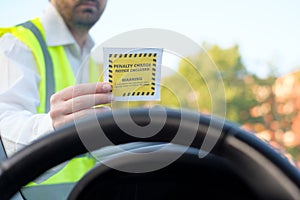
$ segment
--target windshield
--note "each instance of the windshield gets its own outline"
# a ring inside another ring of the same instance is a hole
[[[94,39],[95,45],[88,57],[80,58],[83,62],[74,74],[77,85],[88,81],[84,78],[91,75],[87,71],[91,69],[91,62],[101,69],[93,72],[97,81],[108,81],[113,87],[112,91],[115,96],[115,101],[104,105],[114,109],[141,107],[153,108],[162,106],[170,108],[188,110],[194,112],[213,115],[222,120],[227,120],[239,127],[252,133],[267,143],[288,159],[296,168],[300,169],[300,71],[299,41],[300,14],[298,10],[300,2],[295,0],[279,1],[261,1],[257,0],[247,1],[218,1],[190,0],[185,2],[177,0],[156,0],[148,2],[138,0],[108,1],[106,10],[101,19],[90,31],[90,36]],[[11,1],[1,2],[0,13],[0,27],[6,27],[14,25],[41,14],[48,1],[40,1],[28,0],[18,2],[18,7]],[[22,195],[35,197],[45,195],[44,191],[55,186],[49,184],[38,187],[25,187]],[[57,190],[57,196],[66,196],[75,183],[60,184]],[[37,181],[46,179],[52,175],[62,164],[44,174]],[[118,88],[126,92],[120,93],[114,92]],[[0,159],[4,160],[5,156],[0,154]],[[140,60],[130,58],[140,57]],[[68,55],[71,60],[73,55]]]

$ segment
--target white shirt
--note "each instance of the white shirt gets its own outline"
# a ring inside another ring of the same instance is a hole
[[[48,113],[42,114],[37,114],[36,109],[40,104],[38,88],[40,76],[37,70],[38,69],[31,52],[27,46],[10,34],[5,34],[0,39],[0,132],[8,157],[33,141],[38,138],[45,135],[53,130],[52,121]],[[48,5],[40,19],[45,31],[47,46],[64,46],[65,51],[72,67],[73,72],[78,82],[83,82],[87,81],[87,72],[78,74],[80,68],[88,56],[94,44],[90,36],[82,51],[64,23],[62,18],[51,4]]]

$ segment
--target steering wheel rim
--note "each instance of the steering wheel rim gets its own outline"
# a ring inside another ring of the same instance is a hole
[[[164,130],[169,130],[167,134],[163,134],[163,130],[151,137],[137,138],[131,135],[124,133],[119,127],[115,120],[116,117],[122,119],[120,123],[131,123],[131,119],[121,117],[127,115],[129,110],[119,110],[112,112],[107,112],[97,116],[80,120],[75,123],[71,123],[36,141],[0,164],[0,191],[1,199],[9,199],[26,184],[36,178],[47,170],[73,157],[84,153],[88,151],[86,145],[82,142],[82,138],[78,133],[78,127],[82,127],[86,138],[90,139],[95,137],[95,119],[103,130],[115,130],[109,134],[109,140],[115,145],[138,141],[147,142],[163,142],[167,143],[173,140],[179,125],[183,123],[186,130],[187,134],[191,133],[194,139],[190,146],[199,149],[207,135],[208,127],[212,127],[216,130],[222,131],[210,153],[222,156],[228,158],[234,163],[249,171],[257,169],[257,167],[265,173],[271,173],[272,180],[267,181],[275,181],[273,187],[278,187],[276,195],[281,195],[290,199],[298,199],[300,195],[300,175],[298,170],[285,158],[264,142],[255,137],[254,135],[233,125],[229,122],[220,120],[212,116],[184,110],[180,110],[165,108],[167,120],[164,126]],[[161,116],[161,110],[158,111],[145,108],[130,109],[130,114],[137,124],[146,125],[152,121],[149,117],[150,112],[155,116]],[[195,123],[194,119],[198,119],[198,129],[195,135],[193,131],[188,131],[191,123]],[[265,190],[270,191],[269,184],[267,187],[260,185],[257,190]],[[105,143],[101,143],[92,147],[96,149],[106,146]],[[175,141],[180,145],[185,145],[187,141]],[[252,166],[243,165],[243,163],[249,163],[249,160],[254,163]],[[253,185],[249,177],[245,177]],[[209,137],[216,137],[213,134]],[[257,155],[260,159],[256,160]],[[270,165],[272,170],[269,172]]]
[[[67,200],[101,199],[120,199],[125,200],[136,199],[149,200],[154,199],[158,200],[173,199],[196,199],[199,194],[203,197],[209,197],[209,199],[243,199],[248,200],[257,199],[261,199],[259,195],[248,186],[239,175],[235,173],[234,168],[226,159],[210,154],[200,159],[198,155],[199,150],[194,148],[190,148],[186,150],[183,146],[169,143],[150,144],[146,143],[142,148],[132,148],[129,152],[125,151],[108,158],[103,162],[101,162],[87,173],[74,187],[69,194]],[[123,171],[118,169],[120,166],[132,169],[139,165],[146,166],[144,165],[163,164],[164,159],[178,154],[182,154],[179,158],[165,167],[156,170],[140,173]],[[156,151],[160,151],[156,156],[148,157],[144,155]],[[112,165],[117,168],[108,167]],[[138,153],[139,156],[133,153]]]

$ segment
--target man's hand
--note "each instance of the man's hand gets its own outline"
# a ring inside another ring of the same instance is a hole
[[[101,112],[111,109],[107,106],[93,107],[102,104],[110,103],[112,100],[111,88],[110,84],[102,82],[97,83],[90,83],[82,84],[71,86],[60,91],[52,95],[50,101],[50,115],[52,119],[54,129],[55,129],[64,124],[72,121],[79,118],[86,116],[90,114],[95,114],[95,112]]]

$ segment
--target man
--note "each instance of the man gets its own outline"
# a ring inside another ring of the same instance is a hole
[[[101,16],[105,8],[107,0],[50,0],[49,6],[40,18],[33,20],[33,22],[40,30],[44,36],[53,65],[55,84],[55,92],[52,96],[44,97],[45,89],[45,78],[47,75],[43,73],[45,66],[41,66],[39,60],[41,56],[33,50],[39,45],[32,47],[32,41],[27,42],[28,39],[24,36],[27,30],[19,33],[13,29],[4,33],[0,39],[0,133],[8,155],[9,156],[38,138],[48,133],[66,123],[70,122],[75,119],[96,112],[101,112],[109,108],[103,107],[91,108],[96,105],[109,103],[111,100],[111,86],[107,83],[86,83],[89,79],[85,73],[79,73],[82,63],[89,55],[90,51],[94,44],[89,34],[89,31]],[[43,106],[50,101],[50,107],[48,112]],[[75,85],[75,83],[83,83]]]
[[[88,32],[101,16],[106,6],[107,0],[50,0],[49,5],[42,16],[24,24],[13,27],[0,29],[0,133],[7,155],[10,156],[33,141],[49,133],[59,127],[74,120],[96,112],[102,112],[110,108],[98,105],[110,103],[112,98],[111,93],[111,87],[108,83],[100,82],[90,82],[89,74],[93,74],[89,70],[95,69],[95,63],[91,62],[88,68],[82,69],[82,63],[87,60],[94,43]],[[95,160],[91,157],[82,155],[67,162],[58,167],[45,178],[28,185],[45,184],[75,183],[80,177],[95,164]],[[95,75],[99,77],[101,73]]]

